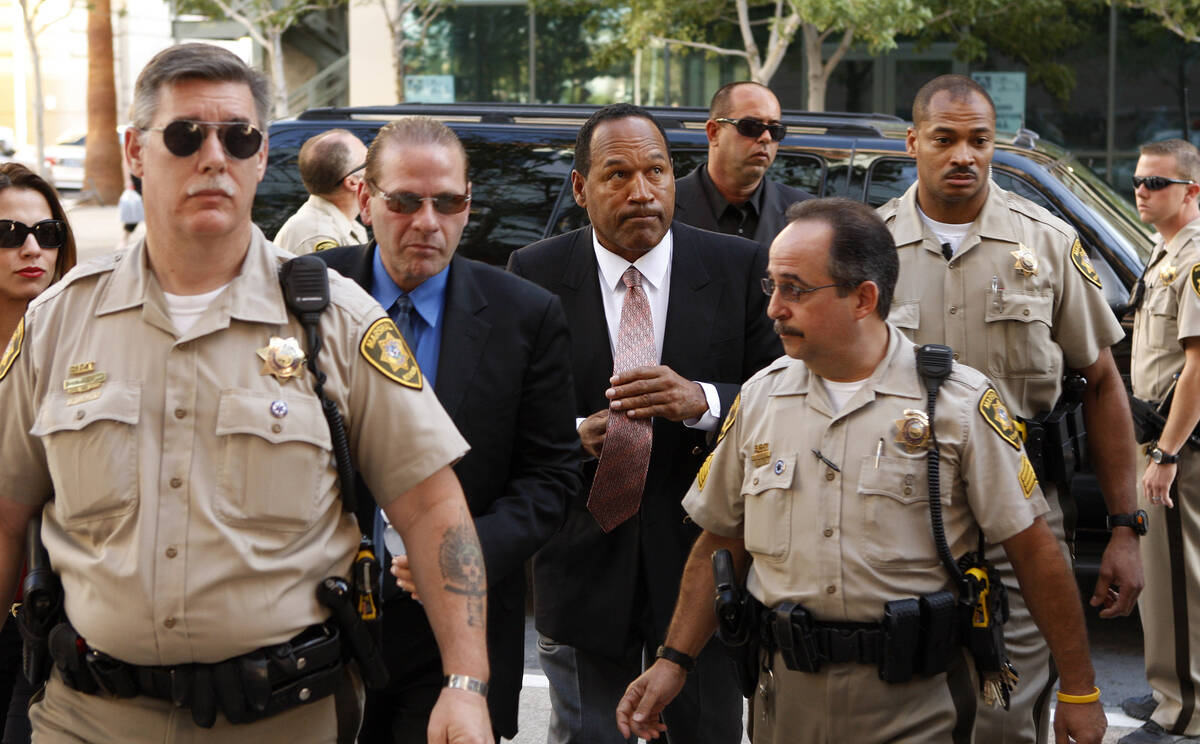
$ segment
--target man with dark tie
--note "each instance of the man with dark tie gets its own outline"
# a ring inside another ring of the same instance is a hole
[[[563,405],[572,391],[567,327],[559,300],[543,289],[490,266],[454,254],[469,217],[470,191],[467,154],[454,132],[428,117],[406,117],[384,126],[369,148],[359,198],[364,222],[373,227],[376,243],[322,251],[315,255],[368,290],[392,316],[412,350],[423,374],[472,450],[454,466],[478,533],[489,586],[487,632],[491,682],[487,696],[496,740],[515,737],[524,659],[525,562],[562,525],[567,499],[578,487],[578,440],[571,414]],[[383,583],[383,651],[392,679],[385,691],[368,692],[364,724],[359,740],[365,744],[424,743],[430,712],[443,682],[442,662],[422,605],[385,576]],[[385,568],[391,563],[404,589],[414,588],[401,543],[377,511],[375,536]]]
[[[575,390],[574,406],[585,451],[585,484],[570,502],[565,525],[534,559],[535,610],[540,659],[550,684],[552,714],[548,739],[551,744],[623,742],[612,713],[625,688],[656,654],[692,671],[683,693],[664,713],[674,741],[695,744],[738,742],[741,738],[741,703],[732,661],[713,643],[695,658],[662,646],[686,557],[699,531],[686,517],[680,502],[709,449],[720,420],[732,411],[741,382],[782,353],[765,313],[766,299],[758,286],[766,268],[766,250],[749,241],[699,230],[673,221],[675,192],[670,151],[662,128],[646,110],[625,103],[602,107],[580,128],[571,183],[576,202],[589,212],[590,226],[525,247],[512,254],[508,269],[551,290],[560,297],[570,325]]]

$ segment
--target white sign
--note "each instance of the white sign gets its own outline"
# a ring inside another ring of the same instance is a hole
[[[407,102],[441,103],[453,103],[455,99],[454,75],[406,75],[405,80],[405,97]]]
[[[1025,101],[1026,97],[1026,72],[972,72],[971,77],[985,89],[992,98],[995,105],[998,131],[1016,131],[1025,125],[1026,115]]]

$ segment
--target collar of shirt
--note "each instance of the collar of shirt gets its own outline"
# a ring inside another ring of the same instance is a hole
[[[1195,239],[1200,239],[1200,217],[1186,224],[1173,238],[1170,242],[1164,246],[1164,252],[1174,258],[1189,241]]]
[[[728,207],[733,206],[737,211],[749,206],[756,216],[762,214],[762,203],[764,196],[766,178],[761,178],[755,190],[743,205],[732,205],[721,193],[712,181],[708,171],[708,163],[704,162],[698,169],[700,185],[715,219],[719,220]]]
[[[627,290],[621,278],[631,264],[643,274],[643,289],[649,302],[654,332],[657,358],[661,360],[669,295],[670,272],[673,253],[673,231],[669,229],[659,243],[632,263],[604,248],[592,229],[592,241],[597,262],[599,279],[602,290],[602,297],[609,334],[610,346],[614,347],[618,336],[623,300]]]
[[[347,217],[336,204],[320,196],[310,195],[305,205],[331,219],[338,228],[361,242],[365,242],[366,238],[365,227],[355,219]]]
[[[408,294],[418,315],[430,329],[438,329],[445,304],[445,294],[448,280],[449,263],[445,268],[420,284]],[[388,313],[398,297],[405,292],[392,280],[383,265],[379,246],[375,243],[373,254],[372,284],[370,293]]]
[[[277,325],[286,324],[288,316],[278,281],[278,270],[282,262],[295,257],[269,244],[259,228],[252,224],[250,242],[246,256],[238,273],[227,286],[228,292],[223,293],[213,302],[193,328],[179,338],[181,342],[229,326],[229,319]],[[110,282],[97,305],[96,316],[144,305],[147,321],[172,333],[176,331],[168,319],[165,296],[149,264],[143,239],[124,254],[119,254]],[[275,286],[275,291],[263,293],[263,286]]]
[[[960,244],[965,250],[980,241],[971,239],[973,235],[980,239],[987,238],[1013,243],[1021,243],[1021,233],[1010,212],[1005,192],[989,179],[987,199],[972,224],[972,228]],[[917,185],[915,181],[900,199],[892,231],[897,247],[924,240],[928,236],[937,245],[926,245],[927,250],[941,253],[941,244],[933,230],[923,221],[917,199]]]

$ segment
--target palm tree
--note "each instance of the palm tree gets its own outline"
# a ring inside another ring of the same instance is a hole
[[[117,121],[112,28],[110,0],[91,0],[88,13],[88,86],[87,109],[88,132],[86,140],[84,187],[99,204],[116,204],[124,185],[122,150],[116,134]]]

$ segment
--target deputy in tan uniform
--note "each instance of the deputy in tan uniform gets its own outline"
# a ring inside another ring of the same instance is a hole
[[[1120,740],[1124,744],[1149,744],[1200,740],[1200,715],[1196,711],[1200,669],[1200,573],[1197,555],[1200,539],[1200,450],[1188,441],[1200,418],[1200,156],[1193,144],[1177,139],[1143,145],[1134,176],[1136,203],[1141,217],[1161,234],[1144,275],[1144,296],[1134,318],[1131,372],[1133,396],[1158,404],[1175,388],[1166,422],[1156,441],[1146,440],[1139,466],[1142,490],[1140,505],[1151,510],[1147,534],[1141,542],[1147,585],[1138,603],[1144,630],[1146,676],[1153,691],[1152,697],[1122,705],[1148,723]]]
[[[367,242],[367,229],[356,219],[359,213],[357,190],[363,179],[363,167],[366,157],[366,147],[357,136],[345,129],[332,129],[310,138],[302,145],[298,157],[298,166],[302,181],[311,196],[281,227],[273,240],[277,246],[298,255],[345,245],[357,245]]]
[[[955,589],[931,538],[927,469],[930,444],[925,389],[916,371],[915,346],[885,320],[899,263],[889,233],[867,206],[839,198],[803,202],[788,209],[793,221],[773,242],[764,288],[772,292],[768,310],[787,354],[748,381],[722,429],[720,441],[685,498],[684,508],[704,530],[690,554],[666,646],[682,654],[695,654],[715,629],[710,553],[727,547],[741,572],[751,558],[747,588],[768,609],[793,601],[808,610],[819,632],[834,632],[832,624],[859,623],[862,655],[854,660],[832,650],[816,673],[790,670],[778,651],[766,661],[751,708],[754,744],[920,741],[969,742],[976,688],[961,648],[951,652],[947,670],[892,685],[882,680],[874,654],[885,603]],[[1095,690],[1083,619],[1070,570],[1042,516],[1047,509],[1013,424],[984,375],[956,364],[937,397],[935,426],[941,460],[940,481],[946,539],[954,559],[977,548],[979,530],[1011,555],[1063,670],[1063,688],[1092,702],[1060,705],[1056,723],[1062,742],[1068,732],[1079,742],[1101,742],[1106,721]],[[616,712],[621,731],[655,739],[664,730],[655,715],[683,684],[685,669],[660,650],[661,660],[631,685]]]
[[[1124,335],[1104,298],[1101,281],[1072,229],[1043,209],[999,187],[988,177],[995,138],[995,109],[986,92],[970,78],[947,74],[928,83],[916,94],[906,148],[917,159],[918,181],[903,195],[878,209],[895,238],[901,266],[890,320],[917,344],[940,343],[953,347],[958,359],[988,375],[1013,413],[1025,422],[1051,411],[1062,394],[1062,375],[1074,369],[1087,379],[1082,401],[1090,453],[1110,514],[1131,514],[1136,508],[1135,471],[1127,397],[1109,347]],[[1053,675],[1045,642],[1030,619],[1014,576],[997,547],[989,557],[1000,565],[1014,610],[1005,630],[1010,656],[1021,676],[1009,711],[989,707],[977,720],[977,740],[991,744],[1046,741]],[[1091,605],[1103,607],[1102,618],[1130,613],[1143,583],[1136,533],[1129,527],[1116,527],[1104,555]],[[1039,477],[1051,510],[1046,519],[1068,554],[1058,483]]]
[[[43,541],[64,588],[68,644],[50,642],[57,668],[31,714],[35,741],[335,742],[338,738],[334,690],[338,685],[340,655],[292,653],[326,638],[330,612],[317,601],[316,588],[327,577],[348,575],[361,533],[339,498],[330,437],[305,359],[305,330],[286,309],[277,276],[288,255],[269,244],[248,218],[255,187],[265,170],[267,146],[262,130],[271,102],[267,80],[227,51],[201,43],[171,47],[153,58],[138,79],[125,152],[131,171],[145,180],[147,237],[125,254],[108,255],[77,268],[30,308],[0,374],[0,480],[7,484],[0,502],[0,599],[12,596],[28,520],[41,513]],[[324,389],[344,415],[353,462],[407,543],[418,586],[441,646],[448,682],[432,718],[430,740],[492,741],[484,697],[488,673],[484,639],[484,580],[478,542],[451,464],[467,450],[384,312],[358,286],[330,272],[331,303],[319,318]]]

